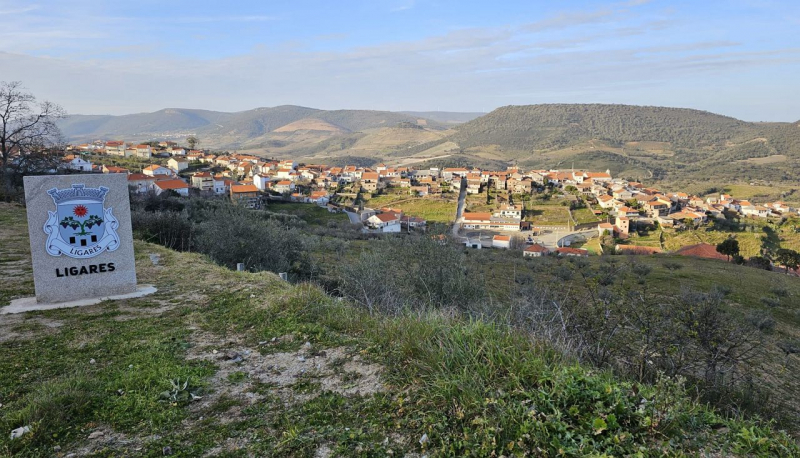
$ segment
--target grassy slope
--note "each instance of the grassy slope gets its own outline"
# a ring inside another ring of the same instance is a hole
[[[291,214],[297,216],[311,224],[321,225],[325,225],[329,222],[344,223],[349,222],[349,218],[343,213],[331,213],[325,208],[315,204],[274,201],[269,201],[266,210],[270,212]]]
[[[797,229],[798,225],[795,221],[791,221],[781,226],[769,225],[765,221],[753,218],[748,218],[743,220],[749,226],[747,231],[719,231],[705,226],[694,230],[679,231],[669,228],[663,229],[663,247],[661,242],[660,231],[653,231],[644,237],[633,235],[626,243],[637,245],[659,247],[669,251],[673,251],[683,247],[701,243],[717,244],[730,237],[738,239],[741,254],[745,257],[760,256],[762,245],[771,243],[776,250],[778,247],[796,250],[800,250],[800,233]],[[771,241],[763,229],[767,225],[775,231]],[[752,231],[748,229],[752,226]]]
[[[325,452],[350,456],[401,456],[405,453],[453,456],[521,455],[524,449],[535,455],[600,456],[600,451],[611,454],[676,455],[718,451],[720,455],[792,456],[800,451],[790,439],[755,424],[724,420],[690,401],[672,384],[665,382],[656,388],[620,382],[604,372],[593,371],[574,364],[516,334],[479,322],[467,322],[445,315],[387,318],[374,317],[329,298],[313,286],[289,286],[270,274],[237,273],[212,265],[199,255],[178,253],[145,243],[135,243],[139,280],[156,284],[160,292],[148,297],[87,307],[2,317],[0,351],[0,455],[52,456],[54,444],[84,456],[162,456],[164,447],[171,447],[173,456],[200,456],[206,453],[222,456],[326,456]],[[313,370],[286,379],[292,368],[257,366],[249,362],[299,354],[325,362],[325,352],[345,355],[330,363],[338,383],[331,386]],[[381,386],[370,395],[355,395],[348,387],[363,387],[359,373],[346,370],[359,360],[380,368]],[[204,397],[198,402],[159,402],[159,394],[170,388],[169,378],[190,379],[189,390]],[[24,231],[23,210],[3,205],[13,230]],[[6,431],[30,423],[35,431],[20,441],[10,442]],[[219,356],[232,349],[243,353],[244,361],[237,364]],[[25,244],[6,250],[25,257]],[[33,293],[23,286],[5,297]],[[158,266],[151,262],[150,253],[161,256]],[[95,431],[104,431],[102,438],[87,439]]]
[[[405,193],[408,191],[402,188],[398,190],[402,194],[388,194],[372,197],[365,202],[365,206],[372,208],[376,208],[388,207],[401,209],[405,214],[422,218],[429,222],[436,222],[445,223],[452,222],[455,217],[457,203],[456,196],[449,196],[444,198],[432,197],[413,197]]]
[[[797,395],[800,391],[800,381],[795,375],[800,372],[800,357],[796,355],[786,355],[780,346],[792,342],[800,342],[800,316],[797,305],[800,301],[800,280],[778,272],[771,272],[719,261],[666,255],[653,256],[613,257],[616,262],[637,262],[636,271],[648,270],[647,285],[653,291],[668,295],[678,294],[684,288],[700,291],[708,291],[715,287],[722,288],[730,292],[727,298],[730,309],[744,318],[753,313],[765,311],[771,313],[778,324],[773,333],[764,336],[765,341],[764,350],[757,361],[759,365],[754,371],[758,375],[756,383],[765,385],[776,394],[773,401],[782,404],[790,416],[796,417],[800,412],[800,405],[797,401]],[[563,280],[553,275],[560,267],[552,264],[547,268],[543,267],[540,261],[528,259],[521,263],[508,262],[508,256],[504,254],[503,259],[492,262],[482,260],[483,274],[494,288],[492,293],[500,303],[507,301],[508,292],[515,289],[514,279],[518,276],[530,275],[541,284],[558,284],[565,288],[571,288],[571,282]],[[594,265],[603,265],[604,260],[598,257],[591,257],[586,261]],[[568,261],[551,259],[547,261],[569,265]],[[579,285],[580,279],[576,276],[574,280]],[[655,243],[647,246],[659,246]]]

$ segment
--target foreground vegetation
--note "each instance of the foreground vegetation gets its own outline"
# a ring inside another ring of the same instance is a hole
[[[41,456],[74,451],[89,456],[139,455],[144,456],[254,455],[307,456],[328,452],[348,456],[382,456],[412,452],[437,456],[550,455],[566,456],[700,454],[792,456],[800,452],[793,440],[764,423],[726,418],[693,400],[677,379],[658,378],[654,384],[620,381],[608,372],[587,368],[552,348],[501,325],[469,319],[452,308],[388,315],[372,313],[332,299],[313,285],[290,286],[268,273],[238,273],[212,265],[200,255],[174,252],[148,243],[136,242],[139,281],[155,283],[160,291],[151,297],[4,318],[0,358],[0,427],[4,431],[29,424],[33,431],[15,442],[0,434],[0,453],[19,456]],[[363,374],[334,369],[340,383],[332,385],[313,370],[285,381],[275,372],[258,370],[247,361],[295,354],[321,361],[342,347],[346,369],[357,356],[380,368],[380,386],[369,394],[352,393],[347,386],[365,387]],[[25,247],[13,247],[23,257]],[[229,356],[233,350],[244,360]]]

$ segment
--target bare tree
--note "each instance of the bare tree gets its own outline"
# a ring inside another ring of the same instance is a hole
[[[21,82],[0,82],[0,179],[3,183],[6,194],[10,194],[14,186],[18,184],[22,175],[53,169],[52,152],[61,139],[60,132],[55,123],[57,119],[61,118],[66,114],[59,105],[45,101],[39,103],[34,95],[26,91]]]

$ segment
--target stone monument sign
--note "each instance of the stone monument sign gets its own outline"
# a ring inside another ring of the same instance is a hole
[[[137,290],[127,177],[123,174],[75,174],[75,175],[24,176],[24,185],[36,297],[38,303],[56,303],[131,293]]]

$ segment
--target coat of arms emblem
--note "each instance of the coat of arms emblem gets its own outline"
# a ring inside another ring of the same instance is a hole
[[[47,191],[56,205],[56,212],[48,211],[48,219],[43,229],[48,236],[46,243],[46,252],[54,257],[64,255],[74,258],[84,259],[96,256],[105,251],[114,251],[121,245],[116,231],[120,225],[112,213],[112,208],[104,208],[104,199],[110,189],[102,186],[98,188],[86,188],[84,184],[73,184],[71,188],[65,189],[54,188]]]

